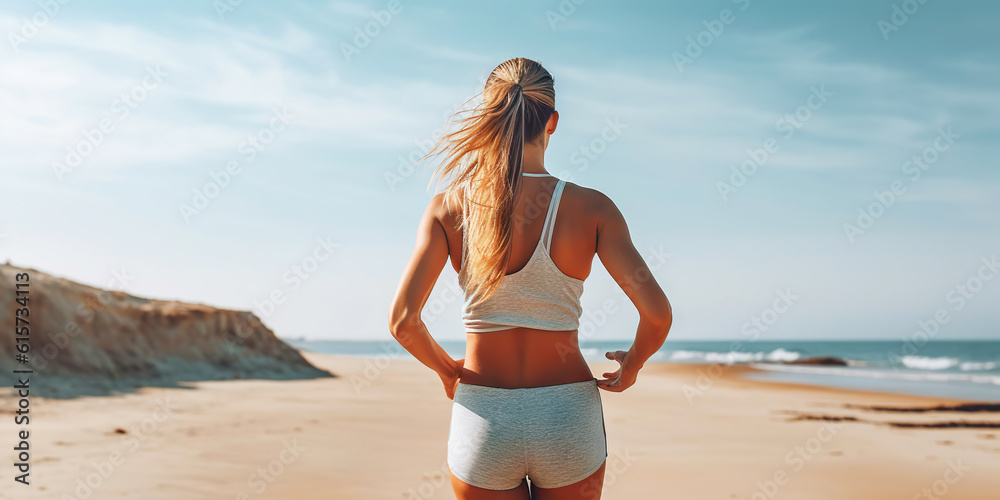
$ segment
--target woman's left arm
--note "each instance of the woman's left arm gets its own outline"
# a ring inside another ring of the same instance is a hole
[[[464,360],[453,360],[431,336],[421,318],[421,312],[449,256],[447,236],[438,216],[442,211],[442,194],[438,194],[430,202],[420,222],[414,251],[401,277],[389,314],[389,329],[394,338],[419,361],[436,372],[444,384],[447,396],[452,400]]]

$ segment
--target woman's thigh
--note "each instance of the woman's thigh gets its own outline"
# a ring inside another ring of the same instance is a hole
[[[557,488],[542,488],[532,485],[531,489],[532,495],[532,500],[600,500],[602,491],[606,461],[599,469],[588,477],[576,483]]]
[[[523,479],[519,486],[509,490],[492,490],[475,487],[464,482],[453,474],[450,474],[452,487],[457,499],[458,500],[531,500],[528,487],[527,481]],[[603,466],[602,468],[602,478],[603,476]]]

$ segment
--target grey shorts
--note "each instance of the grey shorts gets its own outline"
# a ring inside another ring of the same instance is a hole
[[[596,379],[586,381],[545,387],[507,389],[459,383],[455,393],[448,442],[448,465],[453,474],[467,484],[489,490],[504,490],[516,488],[526,476],[540,488],[557,488],[581,481],[598,470],[608,456],[602,406]]]

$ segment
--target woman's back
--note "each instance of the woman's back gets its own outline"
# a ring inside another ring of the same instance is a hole
[[[589,276],[594,256],[597,252],[598,231],[602,202],[607,199],[599,192],[547,176],[543,177],[525,176],[520,198],[515,202],[510,258],[503,284],[542,278],[548,281],[563,281],[567,286],[580,285]],[[470,384],[509,388],[547,386],[586,380],[594,378],[579,350],[576,327],[560,330],[526,327],[509,328],[493,331],[469,332],[462,381]],[[458,224],[460,213],[446,213],[442,221],[448,235],[451,264],[461,275],[464,235]],[[562,308],[563,304],[542,304],[521,299],[530,309],[513,304],[512,309],[494,317],[550,317],[541,307]],[[499,295],[507,292],[516,303],[518,293],[526,293],[519,289],[504,290],[490,298],[496,300]],[[564,183],[561,194],[553,197],[560,182]],[[550,234],[545,234],[546,223],[551,217]],[[552,282],[551,287],[558,287],[560,283]],[[530,272],[540,276],[525,276]],[[511,304],[510,298],[502,303]]]
[[[639,369],[663,343],[672,320],[669,303],[631,241],[625,219],[611,200],[596,191],[558,180],[545,171],[545,152],[559,121],[552,76],[535,61],[516,57],[498,65],[486,80],[481,103],[437,144],[431,153],[446,157],[435,172],[450,179],[446,189],[432,199],[419,225],[416,247],[401,279],[389,316],[390,333],[417,359],[438,374],[449,398],[454,400],[448,443],[448,464],[457,498],[576,498],[587,488],[598,492],[608,451],[599,389],[622,391],[634,384]],[[577,334],[583,309],[580,301],[595,253],[638,310],[640,318],[635,341],[628,351],[608,352],[621,368],[595,379],[579,348]],[[464,294],[463,319],[467,332],[466,359],[454,360],[432,337],[420,315],[443,267],[450,259]]]
[[[566,181],[562,194],[553,212],[555,219],[549,253],[552,260],[563,273],[575,279],[584,280],[589,276],[597,243],[596,210],[603,198],[602,193]],[[542,235],[545,218],[553,192],[559,180],[555,177],[526,177],[523,181],[521,197],[517,201],[512,218],[514,222],[510,258],[505,274],[510,275],[523,269],[528,263]],[[461,212],[445,214],[443,223],[448,235],[449,248],[459,250],[451,252],[450,259],[455,272],[461,272],[462,262],[463,232],[457,228]]]

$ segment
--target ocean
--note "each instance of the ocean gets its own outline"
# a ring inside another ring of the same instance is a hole
[[[934,341],[919,343],[896,341],[694,341],[668,339],[664,346],[649,360],[656,362],[742,364],[763,370],[748,377],[756,380],[799,383],[849,389],[1000,402],[1000,341]],[[367,357],[411,357],[394,340],[378,341],[283,340],[297,348],[314,352]],[[626,350],[630,344],[630,340],[581,342],[581,350],[589,361],[606,361],[604,353],[611,350]],[[439,341],[443,348],[455,358],[464,357],[465,341]],[[842,362],[846,366],[797,364],[808,358],[833,358],[827,361]]]

